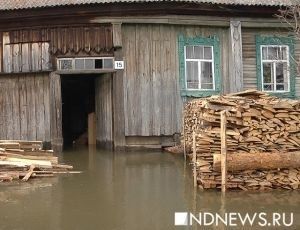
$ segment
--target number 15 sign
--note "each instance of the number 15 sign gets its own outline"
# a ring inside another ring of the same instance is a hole
[[[115,61],[115,69],[124,69],[124,61]]]

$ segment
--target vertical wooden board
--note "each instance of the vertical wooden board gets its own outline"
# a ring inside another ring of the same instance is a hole
[[[112,77],[114,77],[110,74],[107,74],[106,78],[106,82],[104,86],[107,90],[106,95],[106,101],[102,102],[106,104],[106,124],[105,122],[107,133],[107,140],[109,141],[113,141],[113,120],[112,107],[113,103],[112,98]]]
[[[0,39],[0,71],[3,72],[3,36],[3,32],[0,32],[0,36],[2,39]]]
[[[24,43],[21,45],[22,59],[22,72],[28,72],[30,68],[29,67],[29,47],[28,43]]]
[[[123,75],[124,81],[124,111],[125,125],[124,123],[125,129],[125,136],[128,136],[128,95],[127,87],[128,83],[128,74],[131,67],[130,66],[130,58],[128,58],[129,54],[129,43],[127,29],[128,31],[127,26],[123,26],[122,35],[122,47],[124,56],[124,60],[126,64],[126,68],[124,70],[124,77]]]
[[[165,125],[166,107],[167,105],[165,100],[167,99],[165,98],[167,93],[166,91],[165,78],[166,72],[165,74],[166,68],[166,56],[165,51],[166,53],[165,46],[166,45],[165,38],[164,29],[161,25],[159,31],[160,35],[160,44],[161,54],[160,58],[161,62],[161,73],[160,78],[161,92],[162,92],[161,96],[161,100],[160,104],[161,108],[160,119],[161,124],[160,127],[160,134],[163,135],[167,132],[165,132],[166,128]]]
[[[37,140],[36,129],[37,131],[36,116],[36,112],[35,97],[35,93],[39,90],[35,88],[35,75],[33,74],[28,74],[26,77],[26,87],[27,107],[27,112],[28,136],[28,140]]]
[[[136,33],[135,26],[129,25],[125,25],[123,30],[124,32],[124,44],[123,42],[125,61],[126,59],[126,65],[124,73],[124,81],[125,111],[125,135],[135,135],[135,120],[134,118],[136,114],[136,110],[135,97],[135,93],[134,89],[135,85],[136,73],[137,66],[136,65]]]
[[[20,132],[21,132],[20,128],[21,128],[20,109],[20,99],[19,82],[19,78],[18,76],[14,76],[13,78],[12,76],[12,99],[13,105],[12,107],[13,111],[12,115],[13,127],[13,139],[18,140],[22,139],[21,138]]]
[[[181,29],[177,27],[179,26],[174,26],[174,31],[173,29],[174,37],[176,37],[176,49],[175,54],[174,56],[176,65],[175,68],[176,84],[176,102],[177,120],[177,132],[180,133],[181,133],[182,125],[182,118],[183,104],[183,100],[181,96],[180,90],[179,71],[179,64],[178,45],[178,33],[177,31]]]
[[[50,68],[50,59],[49,48],[49,44],[48,42],[44,42],[40,45],[42,46],[41,51],[42,49],[42,55],[41,53],[42,59],[42,70],[49,70]]]
[[[15,44],[11,45],[12,47],[12,66],[13,72],[21,72],[22,60],[21,62],[22,57],[21,59],[21,53],[20,44]]]
[[[164,26],[160,26],[161,40],[161,46],[162,54],[161,58],[162,62],[161,68],[162,66],[161,73],[162,73],[161,77],[162,95],[162,103],[161,105],[163,109],[162,108],[161,120],[162,124],[161,125],[161,134],[164,135],[169,135],[170,133],[170,119],[172,115],[171,112],[171,100],[170,100],[173,95],[171,95],[170,88],[170,68],[170,31],[166,28]]]
[[[32,52],[31,54],[32,58],[31,56],[32,71],[41,71],[41,69],[39,65],[39,58],[40,56],[39,51],[40,51],[39,47],[39,43],[32,43]]]
[[[13,80],[9,77],[7,78],[6,79],[6,116],[6,125],[7,139],[13,139],[13,132],[14,134],[13,125],[13,118],[12,120],[13,114],[13,109],[12,92],[12,82]]]
[[[171,128],[170,133],[173,134],[177,132],[177,126],[179,121],[178,118],[177,104],[179,103],[177,95],[178,95],[177,88],[177,81],[179,81],[176,76],[176,72],[177,62],[176,58],[177,48],[177,36],[174,36],[173,29],[173,27],[170,27],[170,75],[170,79],[171,97],[171,101],[172,105],[171,114],[172,117],[171,122]]]
[[[42,75],[43,79],[44,87],[43,85],[44,93],[44,98],[43,96],[44,102],[44,112],[45,118],[44,118],[45,136],[45,141],[49,142],[51,141],[50,124],[50,91],[49,93],[50,87],[50,81],[49,76],[48,74],[44,74]]]
[[[2,122],[3,126],[3,131],[2,135],[4,139],[7,139],[8,130],[8,124],[7,109],[8,97],[7,93],[8,89],[7,88],[8,85],[7,80],[9,79],[5,78],[4,77],[2,84],[3,85],[2,92],[2,99],[3,97],[2,104],[2,116],[3,118]]]
[[[159,136],[160,134],[161,118],[160,114],[162,109],[161,104],[162,93],[163,89],[161,87],[161,50],[160,43],[161,45],[160,36],[160,30],[159,25],[155,25],[154,27],[153,25],[152,40],[152,58],[151,56],[152,62],[152,100],[153,108],[152,112],[153,128],[152,133],[153,131],[153,135]]]
[[[149,109],[150,99],[150,84],[151,78],[150,80],[149,63],[149,57],[150,53],[149,46],[149,36],[150,36],[149,32],[148,25],[143,25],[138,29],[139,37],[139,49],[138,47],[139,53],[138,61],[139,69],[139,83],[138,87],[140,91],[140,105],[139,103],[140,109],[140,114],[138,114],[141,124],[140,135],[145,136],[151,135],[150,132],[150,113]]]
[[[122,40],[121,25],[122,27],[121,23],[116,23],[112,25],[113,31],[112,30],[113,35],[113,46],[116,47],[122,47]]]
[[[20,120],[21,118],[20,134],[21,140],[28,140],[28,127],[27,116],[28,118],[27,111],[27,107],[26,82],[26,75],[23,75],[19,77],[19,87],[20,97],[19,101],[20,105]]]
[[[4,32],[3,35],[3,68],[4,72],[8,73],[12,72],[12,63],[11,46],[9,45],[10,41],[9,33],[8,32]]]
[[[37,129],[36,137],[37,135],[37,140],[45,140],[45,117],[44,110],[45,112],[44,101],[44,92],[43,85],[44,87],[43,80],[43,76],[37,74],[35,78],[35,85],[36,91],[35,96],[36,116],[36,123]]]
[[[135,106],[133,114],[134,118],[134,133],[137,135],[141,135],[143,126],[142,121],[142,108],[141,93],[142,95],[141,89],[141,85],[142,77],[141,73],[143,70],[143,66],[142,68],[141,64],[143,61],[143,52],[141,48],[142,40],[144,35],[140,32],[140,28],[137,24],[135,27],[136,39],[136,44],[135,49],[136,57],[135,62],[136,60],[135,66],[136,64],[136,74],[134,75],[133,82],[134,87],[133,87],[135,94],[134,98],[133,96]]]
[[[52,72],[51,74],[50,72],[50,117],[51,121],[50,125],[51,135],[51,140],[52,148],[56,148],[59,151],[63,150],[62,149],[63,144],[62,127],[62,108],[61,87],[61,79],[60,75],[55,74],[57,73]]]
[[[91,145],[96,145],[96,116],[94,112],[93,113],[89,113],[88,116],[88,144]]]
[[[109,142],[111,143],[113,139],[112,122],[113,124],[112,113],[112,93],[111,89],[112,85],[112,77],[109,73],[104,75],[100,76],[96,79],[96,108],[97,126],[96,130],[97,134],[97,140],[101,142],[102,143]]]
[[[101,119],[100,121],[100,102],[99,98],[100,94],[100,85],[99,87],[100,81],[100,77],[97,77],[95,80],[95,105],[96,121],[96,126],[97,124],[96,133],[96,140],[99,141],[100,141],[100,129],[101,131],[100,123]]]
[[[243,72],[242,51],[242,43],[241,26],[241,22],[236,20],[231,20],[230,23],[230,55],[229,60],[228,58],[231,67],[230,70],[230,92],[237,92],[242,90],[243,86]]]
[[[4,87],[3,81],[4,80],[0,79],[0,137],[1,139],[5,139],[3,134],[4,132],[5,127],[4,126],[3,121],[4,123],[4,118],[3,114],[4,110],[4,102],[3,98],[4,99],[3,95],[4,89],[3,91]]]

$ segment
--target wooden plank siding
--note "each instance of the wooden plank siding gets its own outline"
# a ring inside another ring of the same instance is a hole
[[[0,104],[1,108],[0,125],[0,139],[39,140],[50,142],[50,132],[49,109],[49,98],[44,101],[45,95],[49,95],[49,78],[47,73],[39,73],[37,74],[9,75],[2,75],[0,78]]]
[[[191,37],[200,36],[205,37],[215,35],[219,37],[221,46],[221,69],[223,92],[229,92],[228,75],[228,47],[229,43],[228,32],[228,28],[222,27],[217,27],[213,28],[201,26],[158,25],[152,24],[144,25],[140,24],[132,25],[122,24],[123,40],[123,48],[125,64],[124,78],[125,132],[125,136],[149,136],[172,135],[181,131],[182,99],[180,95],[179,74],[178,39],[179,33]]]
[[[244,89],[257,89],[257,75],[256,68],[257,70],[256,61],[256,46],[255,37],[256,35],[273,36],[279,36],[279,37],[287,35],[287,33],[279,29],[273,30],[275,29],[265,29],[267,28],[262,29],[258,28],[252,29],[246,28],[242,28],[242,29],[243,62],[244,86]],[[296,77],[296,86],[295,84],[296,92],[296,97],[300,98],[300,77],[299,73]],[[295,49],[295,59],[300,61],[300,42],[296,40]]]
[[[95,81],[95,89],[96,121],[97,126],[96,129],[96,135],[97,143],[103,146],[108,147],[112,147],[113,139],[113,129],[112,125],[113,121],[112,96],[112,78],[111,74],[105,74],[105,75],[97,77]]]

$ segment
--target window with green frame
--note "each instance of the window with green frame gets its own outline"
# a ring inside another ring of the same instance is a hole
[[[263,36],[257,35],[256,39],[257,81],[257,85],[258,89],[282,97],[291,97],[291,98],[295,96],[295,77],[296,73],[294,57],[294,39],[289,37]]]
[[[220,43],[218,37],[214,36],[210,37],[186,37],[183,35],[179,35],[179,45],[180,79],[181,95],[191,97],[203,97],[212,95],[220,93]]]

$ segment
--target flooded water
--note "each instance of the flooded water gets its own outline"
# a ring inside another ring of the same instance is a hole
[[[115,153],[98,150],[78,149],[63,152],[60,157],[63,162],[74,165],[75,170],[80,170],[84,173],[77,175],[65,175],[53,178],[32,180],[27,183],[9,184],[0,184],[0,229],[22,229],[87,230],[92,229],[115,230],[142,230],[197,229],[196,227],[184,227],[174,226],[174,212],[188,212],[197,213],[201,212],[222,213],[234,212],[247,213],[252,213],[264,212],[268,214],[275,212],[284,213],[294,213],[294,225],[291,229],[300,229],[300,194],[296,192],[281,191],[264,193],[228,192],[224,198],[219,191],[194,191],[192,184],[191,170],[182,157],[163,152],[137,152]],[[215,227],[208,227],[204,229],[219,229]]]

